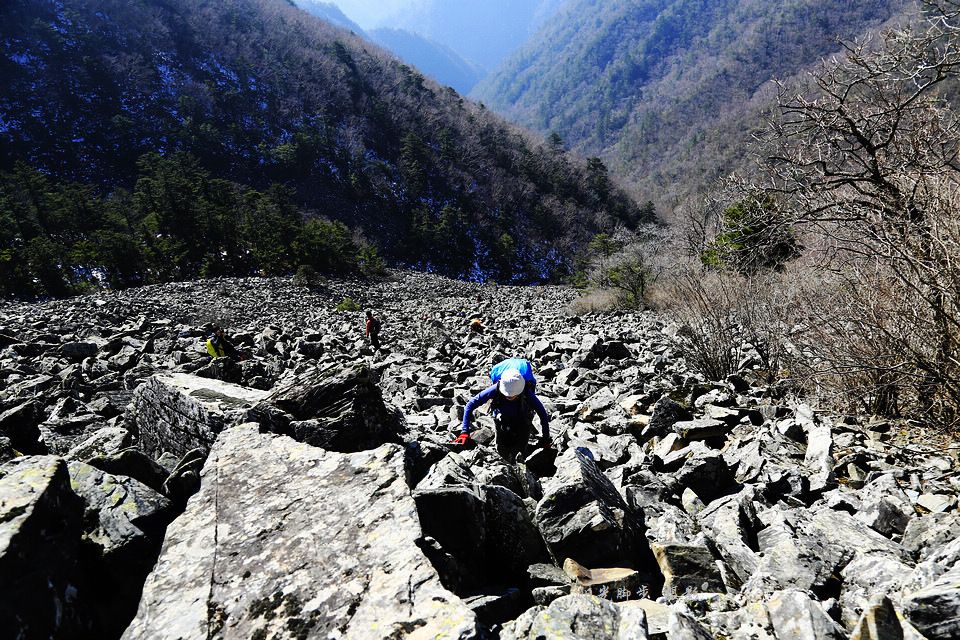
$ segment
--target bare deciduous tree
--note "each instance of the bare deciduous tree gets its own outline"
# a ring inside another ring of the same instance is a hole
[[[873,411],[897,413],[909,398],[910,407],[950,417],[960,408],[960,232],[960,127],[955,112],[938,90],[960,70],[960,5],[954,0],[926,0],[923,18],[912,26],[886,31],[879,42],[845,43],[843,55],[822,65],[801,92],[781,87],[780,116],[772,128],[773,151],[766,158],[760,189],[776,194],[785,223],[821,233],[832,250],[828,264],[837,292],[818,313],[809,344],[820,351],[806,361],[813,373],[842,374],[849,388],[860,388]],[[828,349],[823,333],[832,331],[845,349]],[[743,186],[756,190],[757,180]]]

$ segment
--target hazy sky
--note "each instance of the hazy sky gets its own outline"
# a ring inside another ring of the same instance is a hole
[[[382,25],[381,21],[391,15],[395,15],[399,11],[408,9],[418,4],[418,0],[328,0],[334,4],[349,18],[355,22],[363,29],[371,29]]]
[[[503,58],[530,37],[536,27],[562,5],[565,0],[311,0],[317,4],[333,4],[351,21],[365,32],[384,27],[405,30],[447,45],[464,58],[480,65],[489,71],[497,67]]]

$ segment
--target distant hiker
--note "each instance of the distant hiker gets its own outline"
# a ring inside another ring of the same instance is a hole
[[[366,328],[365,335],[369,336],[371,344],[377,352],[380,350],[379,334],[381,326],[380,320],[372,314],[372,311],[368,309],[366,312]]]
[[[208,354],[215,358],[222,357],[229,357],[236,361],[240,361],[244,359],[239,351],[234,347],[227,337],[223,328],[215,325],[211,336],[206,343],[206,347]]]
[[[470,321],[469,326],[469,330],[471,333],[482,334],[484,330],[484,326],[479,318],[475,318]]]
[[[529,361],[512,357],[493,366],[490,376],[494,384],[472,398],[466,405],[460,435],[453,443],[464,445],[470,441],[470,428],[474,410],[489,400],[493,409],[497,452],[509,463],[514,463],[518,457],[526,454],[533,425],[533,413],[539,416],[541,427],[540,447],[550,449],[549,420],[545,408],[535,393],[536,382]]]

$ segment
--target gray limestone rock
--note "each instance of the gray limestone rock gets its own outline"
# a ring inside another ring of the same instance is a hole
[[[784,636],[777,635],[772,624],[771,615],[765,603],[759,602],[746,602],[742,607],[731,611],[720,611],[708,612],[704,617],[705,622],[718,638],[726,638],[730,640],[783,640]]]
[[[834,475],[833,446],[832,432],[829,426],[811,423],[806,427],[807,445],[803,465],[811,471],[810,480],[811,491],[818,492],[835,486],[836,480]]]
[[[675,401],[664,395],[654,406],[651,417],[644,433],[648,437],[658,436],[662,437],[673,430],[674,425],[678,422],[691,419],[691,412]]]
[[[916,514],[912,502],[901,488],[892,474],[883,474],[865,485],[860,492],[861,507],[855,517],[886,537],[903,534],[910,519]]]
[[[45,417],[42,404],[37,401],[32,400],[17,405],[0,413],[0,433],[9,439],[12,447],[22,453],[28,455],[43,454],[47,453],[47,448],[42,439],[39,425]]]
[[[704,546],[685,544],[666,544],[652,543],[651,548],[665,579],[664,592],[685,593],[688,589],[698,593],[725,592],[725,588],[714,558],[709,549]]]
[[[871,529],[846,512],[822,508],[815,511],[812,516],[799,522],[800,529],[813,538],[818,538],[823,546],[830,546],[851,557],[856,553],[867,555],[873,554],[890,557],[905,562],[910,562],[910,555],[904,547]]]
[[[905,593],[916,591],[928,586],[939,579],[942,575],[960,563],[960,537],[950,541],[931,552],[926,559],[916,565],[912,573],[905,582]]]
[[[683,613],[673,612],[669,618],[667,636],[671,640],[713,640],[713,635],[701,624],[692,616]]]
[[[273,431],[290,435],[300,441],[334,451],[350,452],[373,448],[387,442],[399,443],[401,422],[398,413],[384,403],[381,390],[373,380],[369,368],[361,364],[312,369],[283,384],[269,395],[268,399],[257,407],[256,413],[277,415],[269,410],[273,406],[293,418],[288,425],[273,423],[271,427]]]
[[[726,585],[734,590],[739,589],[742,583],[747,581],[759,567],[761,559],[758,555],[756,539],[757,522],[750,494],[742,492],[741,494],[729,496],[716,500],[700,513],[698,520],[702,528],[709,535],[711,544],[716,548],[721,558],[731,569],[736,582]]]
[[[97,456],[106,456],[116,454],[129,447],[133,444],[133,436],[126,427],[118,426],[114,427],[103,427],[88,438],[71,448],[63,457],[71,461],[85,461]]]
[[[106,637],[119,637],[137,610],[142,585],[155,561],[162,542],[164,529],[175,515],[171,502],[148,487],[131,478],[110,475],[82,462],[70,462],[69,469],[72,489],[84,499],[84,528],[81,547],[88,592]]]
[[[480,489],[485,511],[486,545],[484,556],[496,566],[496,576],[501,581],[505,579],[517,582],[525,575],[528,567],[533,564],[546,562],[550,560],[549,552],[522,499],[509,489],[495,485],[483,485]]]
[[[858,554],[841,570],[842,586],[839,598],[841,609],[841,620],[848,629],[853,626],[869,607],[869,601],[878,594],[890,594],[899,593],[912,572],[912,567],[896,559],[888,556]]]
[[[675,475],[677,487],[692,490],[703,502],[708,504],[718,497],[736,488],[733,470],[729,466],[721,452],[702,449],[693,449],[692,455],[686,460]]]
[[[899,615],[890,599],[882,593],[872,596],[862,616],[849,636],[850,640],[903,640],[905,636],[903,627],[899,619]]]
[[[154,459],[136,448],[128,448],[112,454],[103,454],[88,458],[85,462],[109,474],[127,476],[135,479],[146,485],[158,493],[162,493],[162,488],[170,472]]]
[[[118,569],[125,563],[145,561],[147,569],[152,563],[149,552],[143,552],[140,548],[148,548],[156,544],[158,551],[163,530],[174,515],[169,500],[135,479],[121,476],[113,476],[82,462],[70,462],[68,466],[72,488],[85,502],[85,524],[84,539],[99,549],[98,554],[105,559],[118,563]]]
[[[402,448],[393,445],[351,454],[329,452],[279,436],[259,433],[255,424],[225,430],[207,458],[201,490],[190,501],[185,512],[169,526],[159,560],[147,580],[137,616],[124,634],[124,639],[178,638],[189,639],[269,637],[296,629],[302,638],[327,638],[331,633],[352,638],[477,638],[475,614],[441,584],[437,573],[415,542],[422,534],[414,506],[404,481]]]
[[[805,591],[795,590],[775,591],[767,603],[771,621],[778,638],[788,638],[796,640],[846,640],[845,632],[824,610],[818,601]]]
[[[797,528],[793,514],[780,513],[778,518],[767,527],[757,533],[760,561],[756,570],[743,587],[743,592],[749,599],[756,600],[761,599],[763,594],[771,591],[792,589],[811,590],[819,594],[827,593],[833,577],[849,558],[842,550],[824,544],[821,538],[809,535]]]
[[[903,595],[903,613],[914,627],[929,640],[945,640],[960,637],[960,574],[960,564],[955,564],[952,568],[939,576],[936,580],[919,590]]]
[[[712,418],[704,417],[688,420],[675,422],[672,426],[673,431],[686,440],[704,440],[729,433],[732,428],[724,421]]]
[[[934,513],[913,516],[906,526],[902,540],[902,545],[918,560],[923,561],[936,549],[948,542],[960,538],[960,514],[954,512],[950,513]]]
[[[536,607],[527,611],[516,620],[505,625],[500,635],[500,640],[535,640],[539,638],[548,638],[555,640],[645,640],[649,637],[647,632],[646,617],[642,609],[634,608],[624,610],[611,601],[595,596],[575,594],[558,598],[545,607]]]
[[[477,479],[470,465],[461,455],[455,452],[450,452],[430,467],[424,478],[417,483],[417,488],[421,490],[437,489],[456,486],[469,487],[477,484]]]
[[[135,390],[128,422],[135,428],[141,450],[154,457],[168,451],[180,457],[195,448],[210,449],[220,432],[226,427],[243,421],[249,410],[268,396],[266,392],[220,381],[190,375],[169,373],[154,375]]]
[[[4,436],[0,436],[0,464],[18,457],[18,453],[12,446],[9,439]]]
[[[72,491],[66,461],[54,456],[25,456],[0,465],[0,629],[11,638],[94,638],[101,630],[90,602],[85,578],[78,560],[84,502]]]
[[[58,354],[67,359],[72,360],[79,361],[96,355],[99,349],[99,345],[92,342],[72,342],[61,344],[58,350]]]
[[[200,488],[200,475],[206,456],[206,450],[198,448],[187,452],[177,463],[164,481],[160,492],[169,499],[179,510],[184,507],[188,498]]]
[[[599,470],[588,448],[568,449],[557,460],[557,474],[544,482],[544,496],[537,505],[536,522],[554,558],[559,562],[571,558],[586,566],[630,566],[642,572],[655,571],[655,564],[643,533],[642,522],[611,483]]]

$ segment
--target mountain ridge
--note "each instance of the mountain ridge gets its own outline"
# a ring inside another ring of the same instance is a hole
[[[300,8],[337,26],[348,29],[374,43],[394,53],[398,58],[415,67],[441,84],[451,87],[465,96],[487,72],[483,67],[464,58],[447,45],[416,33],[402,29],[379,27],[365,30],[351,20],[333,2],[318,2],[314,0],[300,0],[296,4]]]
[[[620,177],[663,202],[676,202],[676,197],[694,192],[746,162],[745,144],[762,126],[762,112],[772,106],[771,95],[764,85],[776,77],[789,79],[838,49],[831,37],[861,37],[892,20],[906,20],[913,3],[896,0],[880,3],[857,1],[838,7],[819,0],[797,0],[785,3],[743,0],[706,3],[695,0],[649,0],[627,4],[614,0],[579,0],[569,4],[495,72],[480,82],[470,95],[511,120],[545,134],[556,131],[572,149],[587,155],[599,155]]]

